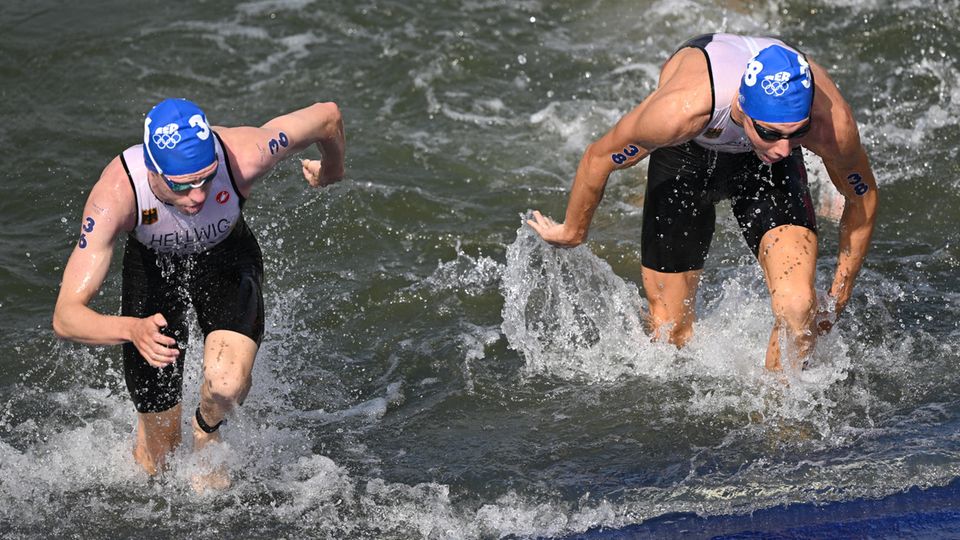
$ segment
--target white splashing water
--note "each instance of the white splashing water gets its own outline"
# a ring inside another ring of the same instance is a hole
[[[597,380],[608,380],[618,377],[638,361],[637,354],[644,352],[636,345],[646,341],[641,314],[643,305],[636,287],[625,282],[614,274],[609,265],[591,254],[585,246],[567,250],[552,248],[544,242],[525,224],[518,230],[517,239],[507,250],[507,263],[502,283],[504,302],[502,328],[512,347],[523,355],[529,373],[548,373],[562,377],[587,376]]]
[[[608,264],[593,254],[585,245],[572,249],[555,249],[540,239],[530,227],[521,224],[515,242],[509,247],[501,287],[505,300],[502,329],[511,347],[524,357],[528,376],[541,375],[598,382],[630,377],[648,377],[665,382],[674,381],[690,387],[693,393],[689,403],[682,405],[688,414],[709,416],[733,407],[762,418],[791,419],[814,423],[823,436],[831,433],[830,411],[836,404],[826,395],[832,384],[845,380],[850,363],[842,337],[833,334],[821,339],[807,370],[774,375],[763,367],[772,320],[766,292],[758,268],[741,268],[718,289],[699,293],[700,297],[710,296],[709,301],[699,301],[701,311],[692,341],[680,350],[668,344],[651,341],[645,329],[643,314],[647,305],[636,285],[625,281],[616,275]]]

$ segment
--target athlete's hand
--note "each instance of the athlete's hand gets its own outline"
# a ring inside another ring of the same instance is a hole
[[[304,177],[311,187],[324,187],[342,180],[344,173],[342,166],[336,168],[324,167],[321,160],[301,159],[302,171]]]
[[[176,361],[180,351],[176,346],[176,341],[171,337],[162,334],[161,330],[168,325],[162,314],[158,313],[138,320],[134,326],[132,343],[152,367],[162,368]]]
[[[578,246],[583,241],[575,238],[568,232],[564,224],[558,224],[550,218],[542,215],[539,211],[533,211],[533,219],[527,220],[527,224],[536,231],[541,238],[552,245],[559,247],[570,248]]]

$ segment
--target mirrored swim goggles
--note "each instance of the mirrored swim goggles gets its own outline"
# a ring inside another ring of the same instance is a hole
[[[218,171],[219,167],[218,165],[210,174],[193,183],[177,183],[170,180],[164,175],[160,174],[161,177],[170,189],[175,192],[182,192],[203,187],[207,183],[215,177]]]
[[[751,117],[751,120],[754,128],[760,138],[765,141],[772,142],[784,139],[792,139],[800,137],[809,132],[812,120],[808,120],[805,124],[792,133],[788,134],[784,134],[780,132],[766,128],[758,124],[756,120]]]

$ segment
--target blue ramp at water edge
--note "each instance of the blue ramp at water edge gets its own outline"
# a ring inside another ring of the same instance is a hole
[[[960,479],[956,479],[947,485],[927,489],[913,488],[905,492],[877,500],[860,499],[822,504],[808,503],[780,506],[756,511],[751,514],[701,517],[691,513],[674,513],[661,516],[637,524],[615,529],[598,527],[581,534],[565,537],[566,540],[621,540],[651,538],[681,538],[792,539],[889,538],[939,539],[960,538]]]

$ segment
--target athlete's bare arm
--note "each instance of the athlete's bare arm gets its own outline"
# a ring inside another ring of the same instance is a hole
[[[152,365],[160,367],[176,360],[178,353],[174,339],[159,333],[166,323],[161,314],[140,318],[103,315],[90,308],[89,303],[99,290],[107,276],[116,240],[120,235],[133,229],[136,224],[136,202],[132,187],[119,158],[115,158],[105,169],[89,195],[82,215],[79,239],[66,265],[53,317],[53,328],[58,337],[92,345],[113,345],[131,341]]]
[[[679,144],[695,137],[710,120],[712,97],[705,56],[698,50],[689,48],[680,51],[667,62],[662,71],[659,87],[631,111],[621,118],[613,128],[599,139],[588,146],[579,163],[569,197],[564,223],[559,224],[535,211],[533,217],[528,223],[545,240],[560,247],[573,247],[585,241],[593,215],[602,197],[609,175],[615,170],[631,167],[649,155],[656,148]]]
[[[215,128],[227,147],[241,194],[248,196],[254,182],[285,158],[303,150],[315,143],[322,155],[322,160],[302,159],[302,171],[306,180],[314,187],[328,185],[342,179],[344,174],[345,139],[342,119],[338,106],[333,103],[318,103],[313,105],[270,120],[261,127]]]
[[[875,223],[879,199],[876,181],[860,139],[858,128],[850,107],[824,69],[810,61],[817,87],[813,113],[814,129],[808,137],[807,147],[821,157],[832,182],[846,200],[840,222],[839,253],[836,272],[829,294],[836,299],[836,312],[840,313],[849,301],[855,280],[861,268],[869,248]]]

